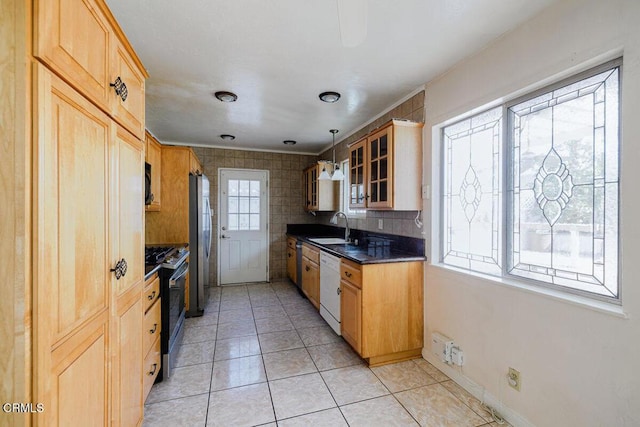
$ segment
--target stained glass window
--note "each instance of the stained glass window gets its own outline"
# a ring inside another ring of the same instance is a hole
[[[516,104],[508,109],[513,184],[509,191],[512,207],[510,227],[508,269],[510,274],[614,298],[618,296],[618,228],[619,68],[616,67]]]
[[[499,107],[443,128],[444,152],[444,196],[443,217],[445,230],[443,245],[443,263],[490,274],[501,274],[501,253],[500,249],[502,217],[501,212],[501,160],[502,107]]]
[[[619,212],[620,86],[621,60],[617,60],[550,88],[444,127],[442,131],[442,263],[478,272],[507,277],[523,278],[542,285],[612,300],[619,300],[618,272],[619,268]],[[506,179],[502,179],[502,170],[507,170]]]

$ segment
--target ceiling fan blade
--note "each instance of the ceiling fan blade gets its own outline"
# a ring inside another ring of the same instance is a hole
[[[367,33],[368,7],[367,0],[337,0],[338,10],[338,16],[343,47],[355,47],[361,44],[366,39]]]

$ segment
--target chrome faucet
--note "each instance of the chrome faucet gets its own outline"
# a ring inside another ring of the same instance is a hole
[[[346,226],[345,229],[345,240],[347,243],[349,242],[350,230],[348,222],[348,218],[346,214],[341,211],[339,211],[334,214],[330,220],[331,225],[332,224],[337,225],[337,220],[340,215],[344,217]]]

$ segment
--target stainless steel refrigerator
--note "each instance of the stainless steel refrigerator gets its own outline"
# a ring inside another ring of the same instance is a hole
[[[212,229],[212,213],[210,201],[210,189],[208,177],[202,175],[190,175],[189,200],[190,249],[191,253],[189,263],[190,272],[189,287],[189,309],[186,313],[187,317],[203,316],[205,305],[208,299],[209,287],[209,264],[211,251]]]

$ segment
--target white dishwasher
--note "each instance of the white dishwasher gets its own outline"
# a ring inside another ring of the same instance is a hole
[[[340,259],[321,250],[320,257],[320,314],[337,334],[341,336],[340,325],[340,309],[341,305],[340,298]]]

